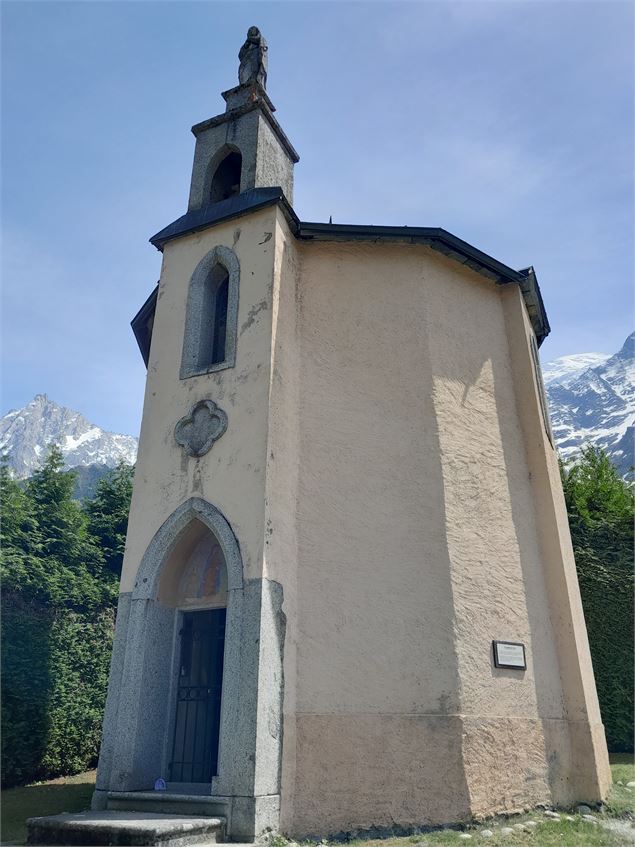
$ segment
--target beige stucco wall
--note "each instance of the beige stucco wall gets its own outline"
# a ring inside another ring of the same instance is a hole
[[[592,799],[606,796],[611,780],[604,730],[602,725],[567,516],[556,453],[551,447],[541,414],[536,374],[531,365],[529,342],[531,331],[528,317],[519,289],[511,287],[501,292],[506,317],[510,358],[514,368],[518,416],[522,431],[532,489],[535,518],[538,529],[543,570],[561,676],[564,708],[567,724],[568,758],[561,756],[551,778],[556,802],[566,803],[582,797]],[[546,729],[550,736],[562,739],[565,733],[563,726],[553,721]]]
[[[535,500],[560,498],[557,475],[532,482],[526,434],[519,414],[540,415],[537,403],[525,410],[517,383],[526,377],[510,353],[511,319],[502,288],[423,246],[298,243],[289,237],[286,252],[293,257],[280,284],[287,287],[287,320],[280,331],[295,355],[280,354],[278,384],[272,383],[284,420],[277,429],[275,408],[269,430],[270,452],[288,462],[285,476],[270,458],[268,504],[284,503],[284,518],[271,523],[269,571],[284,584],[288,625],[285,649],[285,707],[281,828],[296,835],[343,830],[395,824],[435,823],[553,800],[598,798],[605,788],[600,739],[596,757],[587,739],[601,734],[598,717],[573,725],[561,681],[562,662],[582,663],[590,686],[573,699],[591,697],[592,677],[588,653],[562,649],[551,620],[560,618],[560,600],[549,600],[551,569],[563,569],[559,543],[566,545],[566,514],[560,512],[559,537],[547,559],[541,538],[544,528]],[[494,638],[526,643],[527,672],[494,669],[490,643]],[[542,443],[542,461],[558,471],[552,448]],[[526,321],[521,325],[524,367],[529,365]],[[577,755],[590,779],[574,778]],[[525,311],[517,287],[513,288],[521,317]],[[579,607],[576,582],[566,588]],[[278,530],[285,541],[275,548]]]
[[[121,584],[121,591],[132,591],[138,565],[154,533],[176,508],[191,496],[199,496],[216,506],[224,514],[239,539],[247,580],[261,575],[264,532],[264,506],[274,254],[273,234],[277,210],[270,208],[244,218],[169,242],[165,247],[145,393],[143,417]],[[238,321],[236,367],[183,380],[179,379],[188,287],[192,274],[200,261],[217,244],[233,249],[241,265]],[[197,401],[208,397],[214,400],[228,415],[228,431],[207,454],[197,459],[187,457],[174,438],[174,425]]]

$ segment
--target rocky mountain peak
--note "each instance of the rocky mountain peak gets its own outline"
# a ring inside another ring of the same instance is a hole
[[[619,352],[615,356],[623,360],[626,360],[630,362],[635,358],[635,331],[628,336]]]
[[[618,352],[611,356],[600,354],[580,354],[555,360],[544,367],[553,430],[559,451],[564,458],[570,458],[586,444],[594,444],[605,448],[621,473],[627,475],[635,462],[635,333],[631,333]]]
[[[94,465],[113,467],[122,460],[133,464],[136,458],[137,439],[131,436],[108,432],[91,423],[78,412],[58,404],[45,394],[38,394],[21,409],[10,411],[0,419],[0,451],[6,453],[10,466],[17,478],[29,477],[43,462],[52,443],[58,444],[64,456],[66,467],[78,467]]]

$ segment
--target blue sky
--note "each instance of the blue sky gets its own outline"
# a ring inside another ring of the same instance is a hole
[[[78,410],[103,428],[138,434],[146,374],[128,323],[159,278],[160,256],[147,239],[186,210],[194,142],[190,125],[225,110],[219,93],[237,83],[237,53],[249,25],[259,25],[270,44],[268,89],[281,123],[302,158],[295,171],[295,209],[303,220],[443,227],[513,267],[536,266],[553,332],[543,346],[543,361],[578,351],[616,351],[633,327],[633,4],[625,2],[421,2],[417,3],[23,2],[2,2],[3,382],[2,412],[23,405],[38,391]]]

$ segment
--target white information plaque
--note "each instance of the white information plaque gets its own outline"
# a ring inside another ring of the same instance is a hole
[[[526,660],[524,644],[520,643],[494,640],[493,642],[494,665],[498,668],[526,669]]]

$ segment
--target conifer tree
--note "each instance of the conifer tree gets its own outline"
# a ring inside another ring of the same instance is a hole
[[[93,550],[86,551],[85,546],[87,540],[86,521],[82,512],[77,503],[72,498],[76,473],[63,470],[63,456],[59,447],[54,445],[42,467],[27,482],[27,492],[32,502],[42,540],[43,556],[54,557],[60,562],[72,568],[85,563],[87,554],[92,558]]]
[[[53,447],[43,466],[26,484],[24,488],[10,478],[5,468],[3,475],[3,509],[16,511],[3,528],[3,547],[7,544],[7,552],[2,555],[3,573],[3,590],[14,593],[24,601],[37,601],[53,607],[84,609],[113,603],[116,595],[116,586],[100,577],[103,566],[103,557],[96,542],[89,533],[87,516],[73,497],[74,473],[63,470],[63,458],[59,448]]]
[[[7,457],[3,454],[0,458],[0,502],[2,521],[2,545],[0,549],[0,554],[3,558],[21,553],[35,553],[40,551],[40,537],[37,523],[34,513],[32,501],[26,494],[22,486],[11,476],[8,465]]]
[[[114,470],[99,480],[94,497],[83,504],[87,515],[89,532],[99,545],[105,564],[109,571],[119,577],[121,572],[125,544],[132,487],[134,468],[124,462],[120,462]]]

